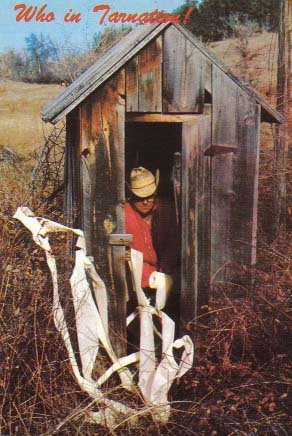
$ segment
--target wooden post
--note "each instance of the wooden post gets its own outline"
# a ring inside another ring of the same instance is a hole
[[[279,47],[278,56],[277,91],[277,108],[284,116],[286,121],[281,125],[276,125],[275,130],[274,155],[274,174],[273,199],[274,213],[272,214],[274,218],[271,228],[271,234],[274,239],[276,237],[286,230],[287,207],[286,200],[286,182],[287,154],[292,155],[291,147],[289,144],[289,123],[290,113],[289,104],[290,96],[291,44],[290,37],[291,26],[292,0],[280,0],[278,40]]]

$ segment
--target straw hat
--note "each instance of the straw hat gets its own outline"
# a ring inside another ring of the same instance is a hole
[[[157,189],[159,182],[159,170],[156,170],[156,174],[155,176],[148,170],[142,167],[133,168],[130,175],[130,181],[129,188],[134,195],[141,198],[145,198],[150,196],[154,194]]]

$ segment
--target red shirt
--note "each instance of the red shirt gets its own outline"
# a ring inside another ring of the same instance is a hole
[[[158,262],[157,255],[153,245],[152,235],[151,230],[151,223],[141,216],[138,212],[134,210],[130,203],[126,202],[125,205],[125,215],[126,233],[133,234],[133,239],[132,248],[133,248],[143,253],[143,260],[142,281],[141,288],[149,287],[149,278],[152,272],[157,270],[157,266]]]

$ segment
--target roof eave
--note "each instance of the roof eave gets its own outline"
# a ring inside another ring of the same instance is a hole
[[[99,59],[74,82],[46,106],[41,112],[43,121],[55,124],[75,108],[90,94],[121,68],[130,60],[142,49],[170,25],[171,23],[157,25],[141,26],[135,29],[138,37],[130,39],[129,46],[125,48],[124,52],[116,54],[116,50],[114,46]],[[219,68],[245,92],[261,106],[261,121],[271,123],[282,123],[284,119],[283,115],[274,109],[252,89],[240,80],[231,72],[227,66],[220,61],[190,32],[181,25],[173,25],[206,57]],[[100,76],[96,73],[103,68],[104,70]],[[115,62],[111,60],[116,57]],[[118,42],[116,47],[120,47]]]
[[[120,57],[111,65],[109,61],[109,66],[101,76],[96,76],[96,64],[98,66],[104,55],[98,60],[74,82],[46,106],[41,111],[43,121],[54,124],[61,120],[65,116],[90,94],[121,68],[139,52],[143,48],[163,31],[163,30],[171,24],[169,23],[145,26],[143,28],[139,26],[141,29],[140,35],[132,41],[125,53],[121,53]],[[83,82],[87,78],[87,85]]]

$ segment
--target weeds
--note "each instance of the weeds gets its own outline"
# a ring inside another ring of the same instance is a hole
[[[1,237],[0,250],[2,262],[0,296],[1,342],[1,363],[0,431],[4,434],[17,435],[98,435],[193,435],[201,436],[262,435],[289,435],[291,424],[292,388],[292,353],[290,345],[292,332],[291,285],[291,257],[292,247],[288,237],[270,244],[261,236],[258,249],[258,264],[252,272],[237,267],[238,284],[230,283],[218,284],[209,303],[208,313],[198,317],[197,324],[190,325],[196,348],[193,370],[171,388],[172,415],[168,424],[158,424],[153,421],[150,414],[141,420],[135,429],[126,420],[111,431],[88,422],[88,411],[98,411],[99,407],[79,390],[72,375],[63,344],[54,327],[52,315],[52,288],[43,253],[32,243],[29,235],[18,223],[11,219],[17,205],[29,202],[23,182],[17,180],[13,171],[5,173],[6,180],[5,189],[1,191]],[[108,384],[108,395],[113,399],[137,406],[141,400]],[[247,277],[253,277],[252,284],[248,283]]]
[[[0,433],[12,436],[132,435],[231,436],[291,436],[292,414],[292,350],[291,346],[292,326],[292,253],[291,232],[287,232],[286,238],[271,242],[269,238],[269,217],[271,213],[273,152],[271,146],[271,132],[266,130],[263,135],[265,146],[261,154],[258,256],[257,266],[252,270],[236,267],[237,277],[236,283],[221,283],[216,286],[209,302],[208,312],[198,317],[197,323],[188,325],[195,344],[195,361],[192,370],[172,387],[170,394],[172,406],[171,418],[167,424],[158,424],[151,419],[151,413],[135,428],[126,420],[111,431],[88,422],[88,411],[99,411],[98,406],[79,390],[73,378],[64,345],[54,326],[52,314],[52,289],[49,275],[43,254],[33,243],[29,234],[12,218],[17,206],[28,204],[41,216],[47,215],[47,207],[39,203],[37,212],[27,191],[31,173],[8,166],[1,174],[0,201],[0,256],[1,260],[0,283],[0,374]],[[112,385],[107,385],[108,395],[115,400],[142,407],[141,399],[126,393]],[[61,200],[58,196],[58,208],[51,204],[49,210],[54,220],[57,209],[59,221]],[[66,289],[66,276],[61,284]],[[289,197],[291,183],[288,179]],[[1,136],[5,138],[6,131]]]

